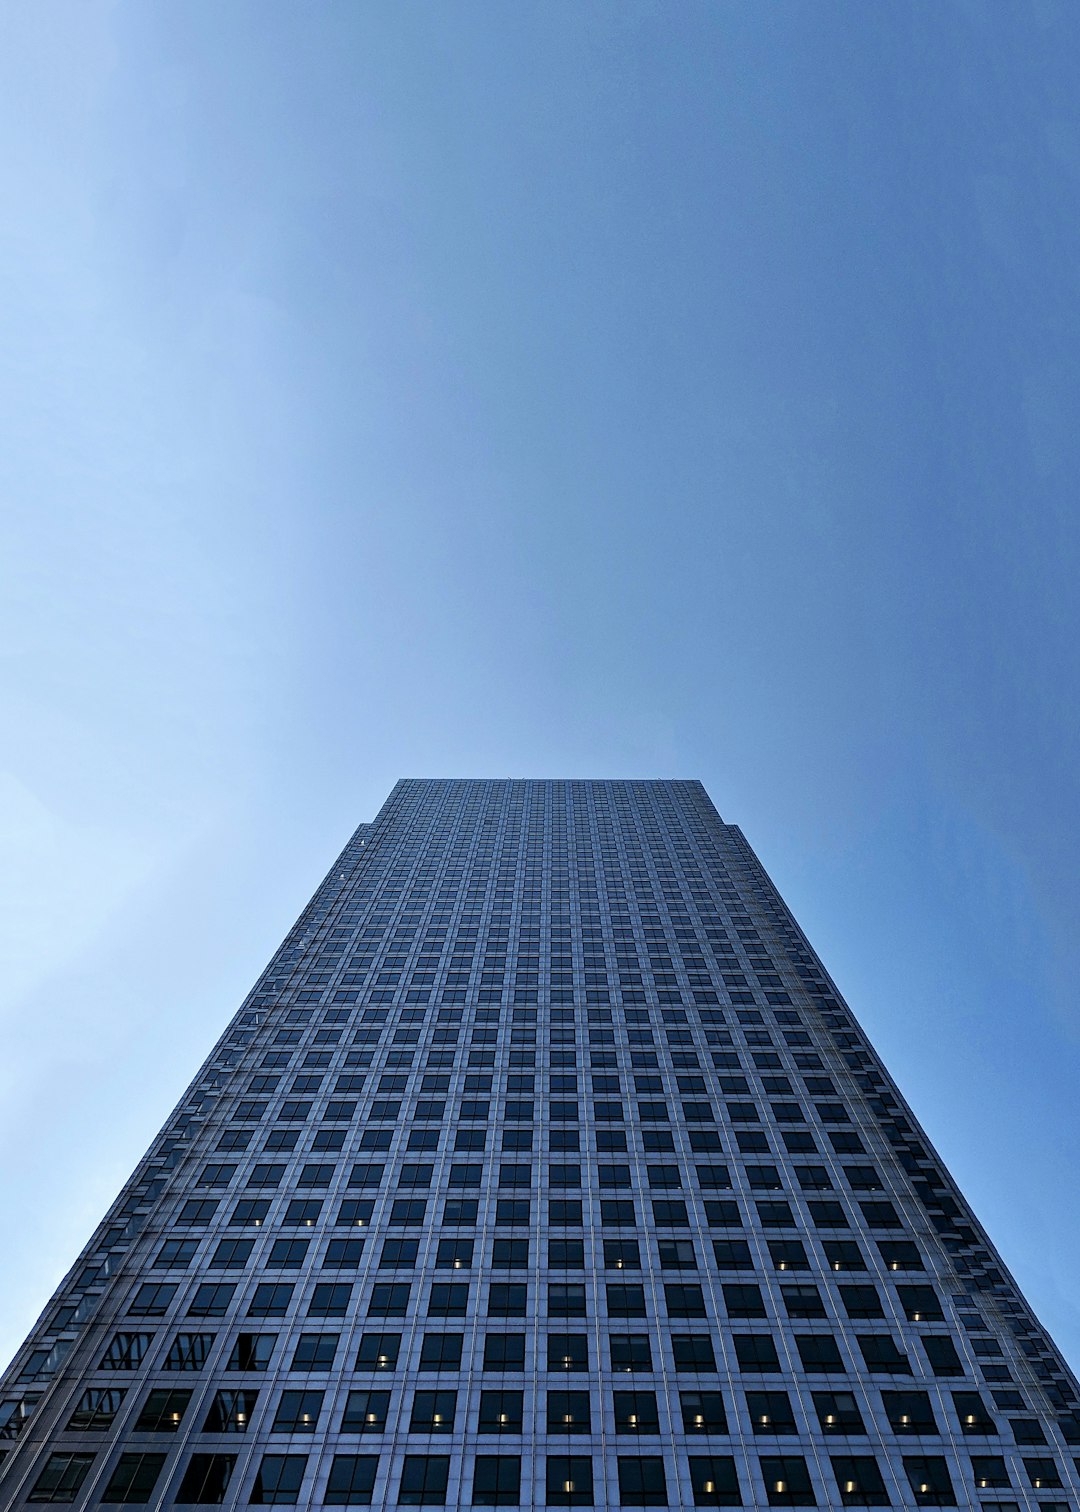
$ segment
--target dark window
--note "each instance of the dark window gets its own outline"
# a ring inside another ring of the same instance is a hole
[[[890,1506],[890,1499],[878,1464],[872,1456],[832,1456],[832,1467],[843,1506]]]
[[[525,1337],[521,1334],[487,1334],[485,1340],[483,1366],[484,1370],[523,1370],[525,1361]]]
[[[588,1391],[548,1391],[546,1402],[546,1424],[548,1433],[583,1433],[591,1430],[591,1414],[590,1397]]]
[[[594,1502],[592,1459],[587,1456],[548,1456],[546,1462],[546,1482],[545,1501],[547,1506],[592,1506]]]
[[[255,1390],[224,1390],[216,1393],[205,1418],[202,1431],[218,1433],[243,1433],[247,1431],[260,1393]]]
[[[674,1335],[671,1340],[675,1370],[680,1373],[715,1373],[716,1367],[711,1338],[706,1335]]]
[[[760,1289],[756,1284],[746,1283],[725,1283],[722,1288],[726,1310],[730,1318],[757,1318],[766,1316],[766,1310]]]
[[[619,1456],[618,1469],[620,1504],[624,1506],[667,1506],[668,1500],[663,1458],[657,1456]]]
[[[996,1423],[978,1392],[957,1391],[952,1393],[954,1409],[964,1435],[991,1435],[997,1433]]]
[[[547,1370],[552,1371],[583,1371],[589,1369],[588,1358],[587,1336],[583,1334],[549,1334],[547,1341]]]
[[[496,1505],[518,1505],[520,1500],[521,1456],[503,1455],[478,1455],[474,1462],[472,1504],[481,1506]]]
[[[723,1396],[719,1391],[697,1392],[684,1391],[679,1393],[683,1430],[688,1433],[711,1433],[726,1434],[728,1430],[726,1411]]]
[[[644,1288],[640,1284],[608,1283],[606,1287],[606,1298],[608,1315],[612,1317],[645,1317],[646,1309]],[[580,1288],[583,1297],[584,1289]]]
[[[447,1238],[439,1241],[436,1258],[436,1268],[468,1269],[472,1264],[474,1241],[470,1238]]]
[[[426,1333],[423,1337],[419,1366],[421,1371],[459,1370],[463,1344],[463,1335],[454,1333]]]
[[[770,1506],[809,1506],[816,1505],[812,1482],[805,1460],[800,1456],[784,1456],[780,1457],[762,1457],[760,1461],[761,1472]]]
[[[858,1344],[868,1370],[872,1373],[912,1374],[912,1368],[907,1356],[897,1345],[894,1339],[889,1335],[858,1335]]]
[[[366,1433],[380,1433],[385,1429],[390,1397],[389,1391],[367,1391],[361,1390],[348,1393],[341,1424],[341,1432]]]
[[[449,1474],[449,1456],[405,1455],[403,1463],[398,1498],[399,1504],[412,1505],[445,1505]]]
[[[627,1373],[652,1370],[652,1361],[649,1335],[634,1335],[610,1334],[609,1339],[611,1366],[614,1371]]]
[[[904,1468],[918,1506],[948,1506],[957,1505],[946,1463],[944,1457],[904,1457]]]
[[[134,1427],[135,1432],[177,1432],[192,1394],[191,1390],[179,1390],[165,1389],[151,1391],[147,1396]]]
[[[146,1454],[136,1453],[122,1453],[105,1489],[100,1496],[102,1504],[144,1504],[149,1502],[166,1457],[164,1453]]]
[[[378,1457],[374,1455],[334,1455],[323,1500],[326,1505],[366,1505],[371,1503],[378,1464]]]
[[[216,1336],[212,1334],[178,1334],[172,1344],[163,1365],[164,1370],[201,1370],[205,1362]]]
[[[831,1269],[836,1272],[867,1269],[866,1263],[858,1244],[852,1240],[832,1240],[823,1242],[824,1253]]]
[[[225,1368],[230,1371],[264,1371],[268,1369],[270,1359],[277,1336],[273,1334],[244,1333],[237,1336]]]
[[[449,1433],[453,1431],[456,1412],[456,1390],[419,1390],[414,1393],[410,1425],[410,1431],[428,1433]]]
[[[745,1395],[749,1416],[754,1434],[780,1435],[795,1434],[798,1430],[790,1401],[786,1391],[747,1391]]]
[[[294,1455],[268,1454],[263,1457],[251,1494],[250,1501],[257,1504],[296,1504],[299,1498],[299,1492],[307,1463],[307,1455]]]
[[[935,1376],[941,1377],[962,1376],[965,1371],[952,1339],[944,1335],[923,1336],[922,1342],[928,1361]]]
[[[282,1316],[287,1312],[294,1288],[291,1283],[260,1283],[256,1288],[248,1309],[249,1316]]]
[[[814,1334],[796,1337],[796,1344],[803,1366],[809,1373],[820,1373],[843,1372],[846,1368],[838,1347],[833,1337],[826,1334]]]
[[[933,1413],[929,1395],[924,1392],[893,1392],[883,1391],[881,1395],[884,1411],[891,1426],[897,1434],[937,1434],[939,1430]]]
[[[94,1460],[94,1455],[89,1453],[57,1453],[50,1456],[28,1497],[28,1501],[38,1503],[68,1503],[74,1500]]]
[[[712,1457],[690,1456],[689,1467],[695,1506],[741,1506],[743,1501],[739,1485],[734,1458],[728,1457]]]
[[[83,1395],[68,1424],[69,1431],[103,1431],[111,1426],[117,1411],[126,1394],[123,1389],[88,1389]]]
[[[322,1391],[287,1390],[282,1393],[273,1423],[272,1431],[286,1433],[312,1433],[316,1430],[324,1396]]]
[[[1011,1487],[1011,1482],[1004,1458],[999,1456],[979,1456],[971,1455],[972,1472],[976,1487],[980,1489],[997,1489]]]
[[[651,1391],[637,1392],[614,1392],[614,1410],[616,1434],[659,1434],[659,1419],[656,1395]]]
[[[188,1463],[175,1498],[176,1504],[222,1504],[235,1466],[237,1456],[228,1454],[194,1454]]]
[[[877,1289],[872,1285],[859,1285],[857,1286],[840,1286],[839,1292],[849,1319],[879,1318],[884,1317],[884,1312]]]
[[[820,1427],[827,1434],[862,1435],[866,1431],[856,1398],[850,1392],[813,1392],[813,1400]]]
[[[300,1336],[289,1368],[294,1371],[327,1371],[333,1363],[340,1335],[331,1334],[305,1333]]]
[[[528,1288],[526,1283],[490,1283],[488,1298],[488,1317],[512,1317],[525,1316],[527,1309]],[[467,1292],[467,1287],[448,1288]]]
[[[478,1431],[482,1433],[503,1433],[520,1434],[523,1426],[523,1392],[519,1390],[486,1390],[481,1392],[478,1423]],[[549,1408],[549,1432],[550,1428],[550,1412]]]
[[[396,1368],[401,1339],[400,1333],[364,1333],[361,1338],[355,1368],[359,1370],[392,1370]]]

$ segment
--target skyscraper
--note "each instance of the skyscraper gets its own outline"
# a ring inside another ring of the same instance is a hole
[[[582,1507],[946,1506],[1064,1510],[1080,1506],[1078,1387],[737,827],[723,823],[698,782],[405,781],[353,836],[51,1301],[2,1382],[0,1505],[400,1505]]]

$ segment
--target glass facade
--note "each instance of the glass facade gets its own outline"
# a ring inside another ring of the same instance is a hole
[[[1060,1509],[1080,1507],[1078,1388],[738,828],[723,822],[698,782],[409,781],[399,783],[374,823],[359,827],[50,1303],[0,1385],[0,1504],[523,1507],[928,1507]]]

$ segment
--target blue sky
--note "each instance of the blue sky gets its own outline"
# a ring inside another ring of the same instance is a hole
[[[1077,945],[1078,323],[1080,268],[1080,12],[1065,0],[908,3],[413,3],[37,0],[0,16],[0,467],[4,713],[0,1132],[5,1210],[0,1357],[10,1353],[355,823],[371,817],[398,775],[696,775],[755,846],[1045,1321],[1080,1366]]]

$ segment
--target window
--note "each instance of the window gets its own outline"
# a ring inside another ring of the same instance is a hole
[[[588,1357],[587,1336],[583,1334],[549,1334],[547,1341],[547,1370],[552,1371],[584,1371],[589,1369]]]
[[[603,1240],[604,1262],[606,1268],[619,1270],[628,1269],[640,1270],[640,1263],[638,1242],[634,1240],[612,1240],[607,1239]]]
[[[843,1506],[890,1506],[890,1499],[878,1464],[872,1456],[832,1456],[832,1467]]]
[[[952,1393],[954,1409],[963,1433],[967,1435],[992,1435],[997,1433],[997,1427],[979,1392],[956,1391]]]
[[[657,1456],[619,1456],[618,1461],[618,1470],[620,1506],[667,1506],[668,1500],[663,1458]]]
[[[449,1433],[453,1431],[456,1411],[456,1392],[452,1390],[419,1390],[414,1393],[411,1418],[409,1428],[411,1432],[436,1433]]]
[[[140,1333],[118,1333],[114,1337],[100,1362],[99,1369],[132,1370],[137,1369],[150,1345],[153,1335]]]
[[[412,1505],[445,1505],[449,1474],[449,1456],[405,1455],[403,1463],[398,1498],[399,1504]]]
[[[293,1371],[328,1371],[333,1364],[340,1335],[331,1334],[305,1333],[300,1335],[289,1369]]]
[[[763,1318],[767,1315],[765,1306],[759,1286],[749,1283],[725,1283],[722,1288],[726,1310],[730,1318]]]
[[[200,1242],[196,1239],[172,1239],[164,1241],[153,1261],[154,1268],[185,1268],[194,1257]]]
[[[267,1371],[277,1335],[271,1334],[244,1333],[237,1336],[225,1368],[230,1371]]]
[[[646,1317],[646,1308],[644,1288],[639,1284],[608,1283],[606,1287],[607,1310],[610,1317]],[[581,1312],[584,1313],[584,1287],[562,1289],[568,1292],[579,1292],[581,1297]]]
[[[481,1392],[478,1423],[478,1431],[482,1433],[521,1433],[523,1425],[523,1392],[512,1390],[486,1390]],[[549,1432],[550,1428],[550,1410],[549,1406]]]
[[[611,1367],[614,1371],[628,1373],[652,1370],[651,1346],[649,1336],[644,1334],[625,1335],[621,1334],[610,1334],[609,1341]]]
[[[324,1397],[323,1391],[285,1390],[281,1396],[271,1431],[285,1433],[313,1433],[316,1429]]]
[[[256,1288],[248,1309],[248,1316],[285,1316],[294,1289],[291,1283],[260,1283]]]
[[[385,1429],[390,1397],[389,1391],[349,1391],[341,1424],[341,1432],[360,1433],[380,1433]]]
[[[328,1241],[322,1264],[324,1268],[354,1268],[360,1264],[365,1242],[364,1238],[335,1238]]]
[[[492,1267],[499,1269],[527,1269],[529,1264],[529,1240],[521,1238],[513,1239],[495,1239],[492,1248]]]
[[[394,1283],[376,1283],[373,1287],[367,1311],[369,1316],[401,1317],[407,1313],[412,1287],[406,1282]],[[351,1289],[347,1286],[341,1289],[334,1287],[326,1288],[332,1294],[324,1299],[319,1298],[320,1289],[317,1285],[309,1313],[321,1312],[324,1316],[334,1313],[342,1314],[347,1310],[348,1296]],[[334,1294],[343,1289],[345,1297],[338,1299]],[[316,1307],[317,1300],[325,1305]],[[331,1305],[340,1300],[341,1306]]]
[[[334,1455],[323,1500],[327,1505],[371,1505],[379,1457],[372,1455]]]
[[[396,1368],[402,1335],[395,1333],[366,1333],[361,1336],[355,1367],[359,1371],[392,1371]]]
[[[547,1506],[592,1506],[594,1501],[593,1488],[593,1469],[591,1456],[548,1456],[546,1462],[546,1478],[545,1501]]]
[[[577,1269],[584,1267],[584,1245],[582,1240],[572,1239],[551,1239],[548,1245],[548,1267],[555,1269]],[[525,1252],[527,1257],[527,1241]]]
[[[470,1267],[473,1259],[474,1241],[470,1238],[448,1238],[439,1241],[435,1263],[437,1268],[461,1269]]]
[[[1011,1482],[1005,1460],[999,1456],[981,1456],[971,1455],[972,1472],[976,1487],[980,1489],[997,1489],[1011,1487]]]
[[[202,1369],[216,1336],[212,1334],[189,1334],[183,1333],[176,1336],[163,1363],[163,1368],[167,1371],[191,1370],[197,1371]]]
[[[463,1334],[428,1333],[423,1336],[419,1366],[421,1371],[459,1370],[463,1344]]]
[[[614,1410],[616,1434],[659,1434],[659,1417],[655,1391],[637,1392],[614,1392]]]
[[[192,1395],[191,1390],[179,1390],[163,1389],[151,1391],[145,1401],[134,1427],[134,1432],[177,1432]]]
[[[217,1317],[225,1316],[237,1287],[232,1283],[204,1283],[197,1287],[188,1307],[188,1316]]]
[[[821,1373],[844,1372],[846,1368],[838,1347],[833,1337],[827,1334],[814,1334],[796,1337],[796,1344],[803,1366],[808,1373]]]
[[[743,1500],[737,1476],[735,1462],[732,1457],[711,1457],[691,1456],[688,1461],[695,1506],[741,1506]]]
[[[883,1391],[881,1395],[883,1408],[890,1425],[897,1434],[935,1434],[939,1432],[928,1394],[924,1392],[893,1392]]]
[[[694,1373],[698,1372],[715,1373],[716,1367],[711,1338],[707,1336],[694,1336],[674,1335],[671,1341],[675,1368],[676,1372]]]
[[[483,1370],[523,1370],[525,1362],[525,1336],[521,1334],[487,1334],[485,1338],[483,1364]],[[550,1361],[550,1340],[548,1369],[552,1368]]]
[[[856,1399],[850,1392],[813,1392],[813,1401],[820,1428],[827,1434],[862,1435],[866,1431]]]
[[[941,1377],[962,1376],[965,1372],[952,1340],[944,1335],[922,1337],[922,1342],[928,1361],[935,1376]]]
[[[177,1504],[191,1504],[202,1505],[223,1503],[236,1461],[237,1456],[226,1454],[194,1454],[188,1463],[175,1498]]]
[[[746,1405],[754,1434],[780,1435],[795,1434],[798,1430],[788,1395],[785,1391],[746,1391]]]
[[[254,1239],[224,1239],[219,1242],[210,1261],[210,1266],[214,1268],[241,1268],[246,1265],[254,1246]]]
[[[94,1455],[87,1453],[57,1453],[50,1456],[29,1495],[28,1501],[38,1503],[66,1503],[73,1502],[94,1460]]]
[[[307,1455],[265,1454],[252,1490],[250,1501],[257,1504],[296,1504],[307,1463]]]
[[[711,1433],[726,1434],[728,1430],[726,1412],[722,1394],[716,1391],[700,1392],[684,1392],[679,1393],[683,1430],[688,1433]]]
[[[167,1455],[161,1453],[145,1454],[136,1452],[121,1454],[105,1489],[100,1496],[102,1504],[144,1504],[149,1502]]]
[[[943,1457],[918,1456],[904,1458],[904,1468],[918,1506],[948,1506],[957,1505],[946,1463]]]
[[[589,1432],[591,1428],[591,1410],[590,1397],[588,1391],[548,1391],[546,1403],[546,1425],[548,1433],[563,1433],[568,1434]]]
[[[218,1433],[243,1433],[247,1431],[258,1399],[258,1390],[228,1390],[217,1392],[206,1415],[202,1431]]]
[[[123,1389],[89,1389],[84,1393],[67,1426],[71,1432],[103,1431],[111,1426],[117,1411],[126,1393]]]
[[[521,1456],[501,1455],[478,1455],[474,1462],[474,1469],[472,1503],[479,1506],[518,1505],[520,1498]]]
[[[761,1472],[770,1506],[811,1506],[817,1504],[811,1479],[805,1460],[800,1456],[784,1456],[780,1457],[762,1457],[760,1461]]]

